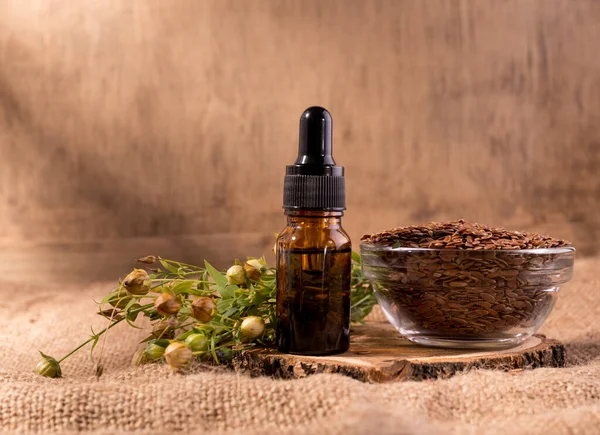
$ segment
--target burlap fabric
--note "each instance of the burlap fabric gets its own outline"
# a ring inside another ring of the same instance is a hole
[[[58,357],[86,338],[90,324],[99,329],[104,323],[95,313],[95,305],[91,299],[105,293],[110,284],[83,285],[79,288],[52,285],[36,286],[0,282],[0,426],[5,431],[43,432],[93,431],[103,433],[130,431],[157,433],[179,430],[194,433],[234,433],[353,434],[472,433],[497,434],[600,433],[600,298],[598,274],[599,259],[577,260],[575,280],[563,290],[557,306],[541,332],[567,343],[568,367],[563,369],[542,369],[511,373],[476,371],[440,381],[370,385],[337,375],[319,375],[293,381],[279,381],[266,378],[253,379],[224,370],[196,366],[186,374],[174,374],[162,364],[131,369],[130,359],[143,332],[126,327],[112,329],[104,351],[105,375],[95,380],[88,352],[82,352],[63,364],[65,378],[55,380],[38,377],[31,372],[39,358],[37,349]]]

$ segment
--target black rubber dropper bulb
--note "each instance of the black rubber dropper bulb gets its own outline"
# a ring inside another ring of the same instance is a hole
[[[332,119],[330,114],[325,108],[314,106],[305,110],[300,119],[299,151],[296,165],[309,165],[322,166],[326,165],[333,166],[335,162],[332,156]]]
[[[300,119],[298,155],[294,164],[286,166],[286,176],[284,180],[284,197],[283,208],[288,209],[300,209],[345,210],[345,195],[344,168],[336,165],[332,152],[332,117],[326,109],[316,106],[305,109]]]
[[[332,117],[326,109],[314,106],[305,110],[300,119],[298,156],[294,164],[286,166],[283,206],[289,222],[276,241],[277,268],[277,317],[276,340],[280,352],[307,355],[325,355],[347,351],[349,344],[351,264],[351,241],[341,225],[345,202],[344,168],[336,165],[332,155]]]

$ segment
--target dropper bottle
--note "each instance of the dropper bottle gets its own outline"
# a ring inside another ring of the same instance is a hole
[[[279,236],[276,244],[277,266],[277,346],[281,352],[306,355],[323,355],[344,352],[349,348],[351,261],[351,240],[340,224],[345,208],[345,191],[344,168],[336,165],[332,155],[332,121],[330,113],[322,107],[310,107],[304,111],[300,119],[300,133],[298,157],[295,163],[286,167],[283,207],[287,216],[287,226]]]

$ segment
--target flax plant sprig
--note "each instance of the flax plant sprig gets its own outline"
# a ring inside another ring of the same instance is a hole
[[[150,320],[151,326],[149,334],[142,342],[146,346],[133,354],[132,365],[138,365],[153,362],[166,361],[173,370],[181,369],[195,359],[202,362],[223,363],[231,361],[236,353],[255,347],[272,347],[275,342],[276,308],[276,280],[275,269],[268,267],[265,258],[249,258],[243,263],[237,261],[225,272],[221,272],[205,261],[204,267],[197,266],[153,256],[148,256],[137,260],[146,265],[147,269],[136,268],[117,284],[99,303],[99,314],[107,319],[107,326],[79,345],[60,359],[56,359],[41,352],[42,358],[34,371],[45,377],[62,377],[61,362],[91,343],[91,356],[94,361],[94,351],[103,336],[102,348],[106,341],[108,331],[120,323],[139,328],[135,323],[140,314]],[[360,323],[371,311],[376,302],[371,284],[362,274],[359,255],[353,252],[351,279],[351,321]],[[101,358],[96,363],[96,375],[101,377],[102,367]]]

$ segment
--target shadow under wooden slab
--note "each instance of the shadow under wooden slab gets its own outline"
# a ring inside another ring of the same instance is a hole
[[[303,378],[309,375],[321,373],[334,373],[341,374],[366,382],[386,382],[448,378],[459,372],[475,369],[492,369],[506,371],[547,367],[565,367],[565,348],[560,342],[538,335],[533,336],[517,347],[505,350],[493,351],[430,348],[413,344],[403,337],[388,322],[370,322],[353,328],[350,350],[344,354],[318,357],[282,354],[273,349],[258,349],[244,352],[234,362],[234,369],[255,376],[265,375],[285,379]]]

